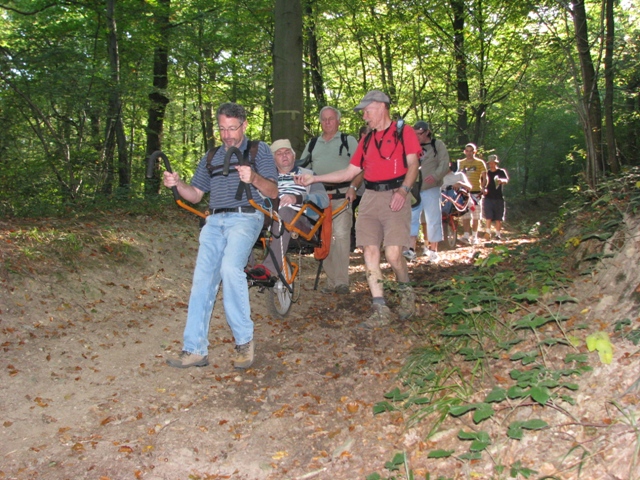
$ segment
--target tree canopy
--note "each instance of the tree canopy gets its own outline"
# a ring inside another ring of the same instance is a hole
[[[302,83],[296,82],[305,115],[298,117],[307,138],[320,132],[317,113],[323,105],[334,105],[343,111],[342,130],[355,134],[363,122],[351,109],[370,88],[384,89],[393,100],[392,112],[410,123],[422,119],[432,123],[435,134],[446,143],[453,158],[459,157],[466,141],[477,143],[482,154],[497,153],[512,176],[511,194],[544,192],[576,183],[580,174],[592,185],[613,168],[638,163],[640,112],[639,9],[632,1],[593,1],[453,0],[437,3],[366,0],[300,0],[301,22],[281,21],[275,1],[182,0],[50,2],[46,0],[4,0],[0,5],[0,163],[0,212],[17,215],[47,214],[89,203],[99,196],[130,199],[157,191],[157,185],[145,185],[145,159],[160,147],[187,178],[206,149],[215,144],[215,108],[225,100],[243,104],[250,113],[248,136],[271,141],[274,132],[288,131],[274,115],[274,100],[287,84],[274,69],[276,51],[286,50],[288,39],[302,38]],[[600,99],[609,101],[598,121],[593,116]],[[301,29],[283,36],[282,28]],[[599,133],[610,127],[612,136]],[[290,45],[300,56],[300,45]]]

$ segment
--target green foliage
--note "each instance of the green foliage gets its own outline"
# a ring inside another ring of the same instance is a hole
[[[548,425],[545,421],[537,419],[532,419],[524,422],[520,421],[513,422],[509,425],[507,433],[508,437],[513,439],[520,440],[523,438],[524,430],[539,430],[548,426]]]
[[[631,325],[631,319],[626,318],[615,322],[615,326],[614,331],[618,332],[622,332],[622,338],[628,339],[630,341],[635,345],[638,345],[640,342],[640,327],[633,328],[629,328]]]
[[[430,437],[447,418],[465,418],[477,425],[501,424],[518,410],[528,409],[533,416],[505,422],[502,438],[491,438],[486,430],[460,431],[457,438],[469,447],[458,455],[454,450],[435,449],[427,455],[433,459],[455,458],[463,462],[482,458],[491,443],[519,441],[532,432],[554,427],[533,413],[549,408],[565,412],[567,407],[575,404],[574,392],[579,388],[574,379],[590,370],[588,355],[574,349],[579,340],[567,332],[585,327],[579,324],[568,325],[568,318],[557,311],[563,304],[579,302],[577,298],[561,293],[570,281],[564,273],[563,263],[566,259],[563,246],[552,248],[547,244],[522,248],[500,249],[477,261],[475,272],[458,275],[436,284],[424,284],[425,300],[439,307],[440,314],[431,317],[425,331],[429,344],[415,350],[409,358],[400,376],[402,384],[385,394],[385,400],[374,407],[376,413],[402,411],[408,426],[428,420]],[[482,386],[487,375],[495,375],[492,365],[495,361],[511,365],[507,379],[500,378],[500,384],[483,393]],[[516,477],[528,478],[537,472],[515,461],[508,470],[498,464],[496,471],[503,470]],[[630,327],[630,322],[620,321],[617,328],[621,331]],[[460,369],[460,361],[470,364],[470,369]]]
[[[90,221],[86,220],[68,224],[64,229],[45,224],[23,229],[17,229],[7,234],[11,247],[3,255],[2,266],[11,272],[18,273],[37,271],[53,272],[62,266],[66,270],[74,270],[79,264],[95,262],[125,263],[130,264],[138,261],[143,257],[135,239],[125,236],[116,228],[110,227],[103,217],[96,215]],[[96,224],[98,218],[102,218],[98,229]]]
[[[117,73],[109,56],[106,3],[74,3],[38,9],[36,4],[21,1],[18,9],[3,9],[0,64],[0,121],[3,176],[0,180],[0,214],[45,216],[106,196],[121,188],[134,198],[145,194],[144,165],[147,146],[149,93],[154,93],[154,49],[168,47],[168,87],[161,93],[168,99],[161,145],[184,177],[189,179],[205,148],[204,128],[213,109],[223,101],[236,101],[249,107],[248,136],[270,140],[272,123],[274,17],[272,1],[260,0],[247,4],[228,1],[117,2],[116,16],[119,59]],[[307,136],[319,133],[317,114],[322,102],[337,106],[344,112],[342,128],[354,134],[364,122],[351,108],[369,88],[379,87],[391,93],[393,113],[405,116],[410,123],[421,118],[430,121],[453,155],[464,143],[460,134],[479,144],[483,154],[498,153],[511,173],[510,192],[545,192],[570,185],[581,171],[585,155],[582,132],[576,121],[573,60],[570,49],[557,49],[573,41],[565,28],[567,11],[521,1],[468,3],[463,30],[464,39],[465,79],[470,94],[464,104],[468,125],[461,133],[452,112],[461,110],[455,75],[457,54],[450,5],[408,1],[391,6],[386,2],[312,2],[305,14],[304,40],[305,52],[309,51],[313,29],[318,55],[319,90],[306,88],[302,118]],[[616,7],[617,41],[627,47],[616,50],[616,105],[633,105],[635,79],[638,75],[637,25],[629,21],[635,16]],[[633,161],[634,135],[640,123],[637,108],[615,109],[615,121],[620,151]],[[119,94],[125,143],[122,164],[106,143],[114,93]],[[311,85],[311,59],[305,54],[305,85]],[[490,267],[506,260],[497,254],[481,261]],[[169,18],[169,27],[159,31],[157,17]],[[630,209],[638,209],[640,197],[637,193],[630,198]],[[119,176],[122,169],[131,175],[127,181]],[[604,197],[595,207],[606,207]],[[526,197],[535,206],[535,197]]]

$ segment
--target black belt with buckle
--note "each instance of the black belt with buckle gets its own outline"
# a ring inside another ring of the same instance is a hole
[[[344,182],[340,183],[323,183],[324,186],[327,191],[330,190],[338,190],[344,188],[346,188],[350,186],[350,182]]]
[[[383,192],[395,189],[400,187],[404,181],[404,177],[382,182],[370,182],[365,180],[365,188],[371,190],[379,192]]]
[[[223,213],[253,213],[257,210],[254,207],[250,206],[239,206],[241,207],[225,208],[219,208],[213,209],[211,214],[213,215]]]

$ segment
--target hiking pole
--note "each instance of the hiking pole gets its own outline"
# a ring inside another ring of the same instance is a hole
[[[149,158],[147,162],[146,178],[150,179],[154,177],[154,172],[156,168],[156,163],[158,158],[162,158],[164,163],[165,168],[169,173],[173,173],[169,160],[165,154],[159,150],[153,153]],[[182,208],[204,219],[208,218],[206,214],[184,203],[178,191],[177,186],[170,187],[171,188],[175,202]]]

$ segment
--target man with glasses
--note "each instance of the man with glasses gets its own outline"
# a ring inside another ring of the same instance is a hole
[[[235,367],[243,369],[251,367],[254,359],[254,325],[251,319],[248,286],[244,269],[249,255],[263,226],[264,215],[249,205],[248,193],[257,200],[260,195],[274,199],[278,196],[277,172],[270,148],[265,142],[258,142],[253,165],[248,164],[248,151],[253,143],[246,138],[247,114],[242,106],[232,103],[224,103],[217,110],[218,128],[222,144],[213,155],[206,155],[202,158],[190,183],[182,181],[177,173],[164,172],[164,185],[169,188],[176,187],[182,198],[196,205],[208,191],[210,214],[200,233],[198,252],[190,297],[182,351],[178,357],[166,360],[170,366],[178,368],[208,366],[208,336],[210,320],[221,281],[224,290],[223,301],[226,319],[235,339],[236,349]],[[227,149],[233,146],[245,154],[242,160],[233,155],[228,174],[222,170]]]
[[[357,140],[353,137],[339,131],[341,114],[339,110],[329,105],[321,109],[319,116],[323,135],[310,140],[303,151],[301,158],[316,174],[321,175],[341,170],[348,166],[350,159],[357,147]],[[353,222],[353,216],[351,211],[345,210],[332,219],[332,239],[328,256],[323,260],[323,267],[327,276],[327,287],[322,291],[328,293],[349,294],[349,265],[351,245],[351,230]],[[331,195],[331,205],[333,210],[337,210],[344,202],[346,197],[351,203],[356,197],[356,191],[359,184],[351,186],[350,181],[324,184],[327,193]]]
[[[323,175],[304,175],[297,178],[297,182],[306,185],[318,182],[340,183],[354,179],[360,172],[364,171],[365,191],[361,200],[356,225],[356,244],[363,247],[367,281],[372,297],[372,315],[361,325],[366,328],[380,327],[391,323],[391,313],[385,301],[381,265],[381,244],[384,248],[385,257],[395,274],[400,300],[398,315],[403,320],[415,314],[415,295],[409,283],[408,267],[402,252],[404,246],[409,244],[410,236],[411,202],[408,196],[418,174],[418,158],[422,150],[414,130],[406,127],[399,134],[397,123],[392,121],[390,115],[390,98],[380,90],[371,90],[353,110],[363,112],[363,117],[372,131],[360,141],[348,167],[339,171]]]

